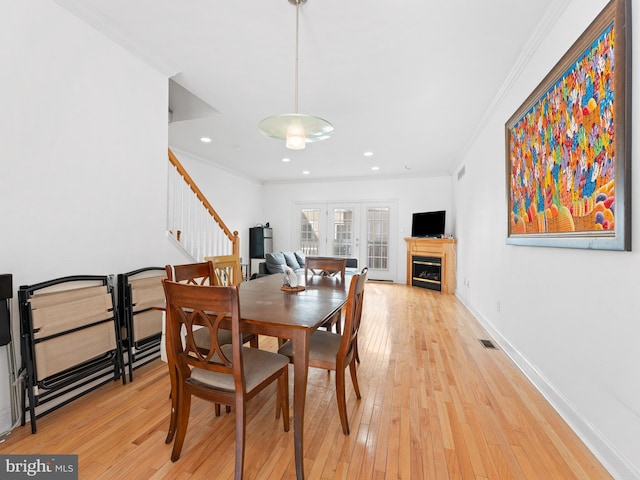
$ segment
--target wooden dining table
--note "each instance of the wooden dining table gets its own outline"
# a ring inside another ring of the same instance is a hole
[[[346,304],[351,276],[335,277],[310,276],[306,279],[304,274],[298,276],[300,285],[304,286],[304,290],[296,292],[283,291],[283,274],[272,274],[246,282],[242,282],[239,287],[240,312],[242,321],[241,330],[248,333],[291,339],[294,353],[294,368],[293,419],[296,475],[298,480],[304,479],[303,449],[304,427],[304,417],[308,372],[310,335]]]
[[[282,291],[283,275],[274,274],[242,283],[239,289],[240,311],[243,322],[242,330],[246,332],[291,339],[294,353],[294,373],[293,416],[296,474],[298,480],[304,479],[303,450],[304,417],[307,383],[309,355],[309,341],[311,334],[344,306],[347,300],[351,276],[339,277],[299,276],[299,282],[306,290],[294,293]]]

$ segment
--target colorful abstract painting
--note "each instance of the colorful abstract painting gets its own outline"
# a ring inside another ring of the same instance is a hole
[[[615,236],[618,223],[618,211],[616,197],[616,182],[621,170],[615,166],[619,156],[616,152],[618,104],[616,83],[621,76],[617,75],[616,23],[612,20],[597,32],[573,59],[537,97],[524,112],[512,118],[507,125],[507,167],[509,222],[509,235],[589,235],[597,237]]]

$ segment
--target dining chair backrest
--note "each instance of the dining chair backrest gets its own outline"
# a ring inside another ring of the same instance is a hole
[[[368,270],[365,266],[359,275],[353,275],[350,286],[345,315],[341,344],[337,355],[345,359],[345,365],[351,362],[351,357],[357,354],[357,336],[360,328],[364,294],[364,289],[367,277]]]
[[[237,287],[233,286],[228,287],[200,286],[164,281],[167,317],[167,352],[170,365],[174,366],[179,376],[179,381],[189,378],[192,367],[229,376],[230,389],[244,389],[244,380],[242,368],[242,343],[239,324],[240,320],[240,313]],[[231,335],[232,355],[226,347],[225,351],[217,340],[221,321],[226,317],[231,319]],[[198,346],[194,334],[200,327],[208,330],[211,341],[208,350]]]
[[[166,265],[165,268],[168,280],[176,282],[194,285],[214,285],[214,279],[215,275],[213,265],[210,261],[189,264],[171,265]]]
[[[214,284],[220,286],[224,286],[239,285],[243,281],[242,276],[240,260],[237,255],[225,255],[221,256],[213,256],[205,257],[205,260],[213,262],[214,274]]]
[[[329,276],[336,276],[339,274],[343,280],[345,276],[347,258],[329,257],[313,257],[307,256],[305,260],[305,278],[307,278],[310,271],[312,275]]]

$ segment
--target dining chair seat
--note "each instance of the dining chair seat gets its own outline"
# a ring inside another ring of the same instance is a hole
[[[335,364],[337,354],[342,341],[342,335],[333,332],[321,330],[317,330],[311,335],[310,340],[309,361],[316,366],[320,367],[322,363],[331,364]],[[289,357],[293,357],[292,342],[285,342],[279,350],[281,354]]]
[[[243,347],[242,349],[245,386],[247,391],[253,390],[269,375],[273,372],[281,369],[289,363],[288,357],[279,354],[253,348]],[[193,368],[190,379],[199,382],[216,389],[232,391],[235,389],[234,380],[232,376],[197,368]],[[232,344],[226,344],[221,346],[221,350],[224,355],[230,358],[232,355]],[[220,357],[214,353],[213,361],[220,362]]]

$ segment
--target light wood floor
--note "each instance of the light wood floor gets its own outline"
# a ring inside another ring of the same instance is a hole
[[[335,399],[333,374],[315,369],[310,370],[305,423],[305,471],[308,479],[563,479],[599,479],[612,478],[502,351],[483,348],[478,339],[489,337],[455,297],[403,285],[369,282],[366,288],[363,325],[359,342],[361,361],[358,374],[363,399],[357,401],[348,379],[348,403],[351,436],[342,435]],[[158,360],[135,371],[135,381],[124,386],[116,381],[38,420],[38,434],[31,435],[29,426],[17,428],[0,448],[1,453],[37,454],[78,453],[80,479],[232,479],[234,455],[234,412],[215,418],[212,405],[194,398],[187,436],[180,461],[170,462],[171,445],[164,445],[169,413],[169,384],[165,365]],[[283,433],[282,422],[275,419],[275,385],[249,402],[245,479],[295,479],[293,432]],[[261,336],[261,348],[276,349],[275,340]]]

